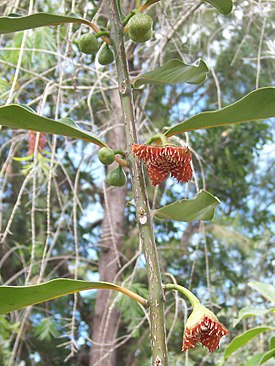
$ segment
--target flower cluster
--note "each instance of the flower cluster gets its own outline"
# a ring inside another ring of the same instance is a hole
[[[180,182],[187,182],[191,180],[192,176],[192,171],[191,164],[192,155],[188,147],[181,147],[169,145],[161,146],[155,146],[134,144],[132,147],[133,154],[139,159],[143,161],[147,165],[148,174],[153,185],[155,186],[164,181],[170,174]]]
[[[185,351],[190,348],[195,348],[196,344],[199,343],[208,348],[209,351],[212,352],[219,347],[219,343],[221,338],[229,332],[222,323],[220,323],[216,316],[209,310],[200,304],[196,304],[193,311],[187,321],[183,339],[182,351]]]

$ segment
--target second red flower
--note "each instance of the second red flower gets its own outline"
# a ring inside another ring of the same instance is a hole
[[[191,180],[192,176],[192,172],[191,163],[192,155],[188,147],[183,147],[168,145],[162,146],[158,146],[142,145],[134,144],[132,147],[133,154],[139,159],[143,161],[146,165],[148,170],[148,174],[153,185],[155,186],[164,181],[170,174],[180,182],[187,182]]]

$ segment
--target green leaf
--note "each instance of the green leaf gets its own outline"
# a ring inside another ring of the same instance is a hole
[[[94,282],[77,280],[63,279],[55,279],[38,285],[20,286],[0,286],[0,314],[4,314],[25,307],[47,301],[70,294],[82,291],[82,290],[99,289],[108,289],[117,291],[125,294],[133,299],[146,305],[146,300],[133,292],[113,283],[105,282]]]
[[[275,357],[275,348],[270,350],[269,351],[257,354],[250,358],[247,363],[246,363],[242,366],[258,366],[263,364],[272,358]]]
[[[184,199],[177,201],[165,206],[158,209],[154,213],[156,218],[163,219],[188,222],[196,220],[212,220],[215,211],[215,207],[220,203],[219,199],[208,192],[203,190],[202,190],[192,199]]]
[[[275,308],[267,309],[263,309],[248,307],[241,309],[239,313],[238,318],[233,321],[233,327],[235,327],[242,319],[253,316],[262,316],[266,314],[271,311],[274,311],[275,309]]]
[[[167,137],[179,134],[188,131],[223,126],[235,123],[249,122],[261,119],[267,119],[275,116],[275,87],[265,87],[253,91],[234,103],[226,107],[219,110],[203,112],[196,115],[183,122],[176,125],[167,130],[165,134]]]
[[[182,83],[199,84],[204,82],[209,71],[207,64],[201,59],[198,60],[195,65],[187,64],[179,60],[174,59],[169,61],[162,66],[152,71],[147,72],[137,77],[134,81],[134,86],[138,87],[144,84],[173,84]]]
[[[275,357],[275,349],[271,349],[273,350],[268,351],[263,355],[259,365],[262,365],[263,364],[272,358],[273,360]]]
[[[0,34],[2,34],[21,31],[29,29],[36,28],[44,26],[55,26],[60,24],[69,23],[77,23],[81,24],[82,23],[89,25],[90,22],[82,18],[73,15],[67,16],[58,15],[47,13],[36,13],[31,15],[23,16],[6,16],[0,17]]]
[[[210,4],[215,7],[218,11],[224,15],[228,15],[231,13],[233,6],[233,1],[231,0],[203,0],[206,2]]]
[[[258,292],[268,300],[275,303],[275,287],[270,284],[263,283],[255,281],[251,282],[249,282],[248,285],[249,286],[254,289]]]
[[[275,349],[275,336],[273,336],[272,338],[271,336],[269,348],[271,351],[271,349]]]
[[[238,349],[246,344],[252,339],[261,333],[262,333],[271,329],[271,327],[258,327],[249,330],[234,338],[228,346],[225,351],[224,355],[224,359],[226,359],[233,353]]]
[[[2,125],[11,128],[31,130],[35,131],[48,133],[62,135],[80,139],[91,142],[99,146],[107,146],[104,142],[91,133],[80,128],[75,122],[68,118],[64,118],[59,120],[53,120],[39,115],[23,106],[13,104],[9,105],[0,107],[0,125]]]

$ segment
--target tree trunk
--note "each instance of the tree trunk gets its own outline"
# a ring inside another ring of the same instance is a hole
[[[101,281],[113,282],[119,270],[119,264],[117,254],[121,251],[124,240],[126,221],[124,214],[126,200],[127,186],[120,188],[108,187],[105,198],[106,200],[104,210],[105,214],[102,225],[101,243],[102,247],[99,260],[99,273]],[[91,326],[93,343],[90,352],[89,366],[116,366],[116,354],[115,343],[120,323],[119,312],[115,307],[110,308],[111,302],[111,293],[107,291],[101,290],[97,292],[95,312]],[[123,119],[119,94],[117,90],[112,94],[112,116],[114,127],[107,135],[107,143],[111,145],[109,146],[125,150],[126,146],[126,141],[124,127],[115,126],[115,124],[123,124]],[[125,12],[128,13],[134,6],[135,0],[122,0],[121,2]],[[108,2],[103,0],[101,11],[109,16]],[[113,240],[110,238],[113,233]],[[112,231],[110,234],[110,227]]]
[[[99,262],[99,273],[101,281],[113,282],[115,279],[120,267],[120,253],[125,233],[125,217],[124,213],[126,200],[127,186],[121,188],[107,187],[105,196],[104,211],[105,213],[102,225],[102,232],[100,242],[101,246]],[[97,292],[95,311],[92,326],[92,346],[90,352],[90,366],[114,366],[116,362],[115,342],[119,326],[119,313],[117,309],[112,306],[112,293],[109,291],[101,290]],[[116,124],[122,124],[122,119],[118,91],[114,91],[112,98],[112,116],[114,125],[112,130],[108,133],[107,142],[112,147],[121,149],[125,149],[125,136],[123,127],[116,127]]]

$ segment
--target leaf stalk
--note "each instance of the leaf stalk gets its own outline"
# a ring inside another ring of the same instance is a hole
[[[200,301],[191,291],[184,287],[176,284],[167,284],[163,286],[164,290],[175,290],[179,292],[188,298],[191,303],[191,304],[193,308],[196,304],[200,303]]]

